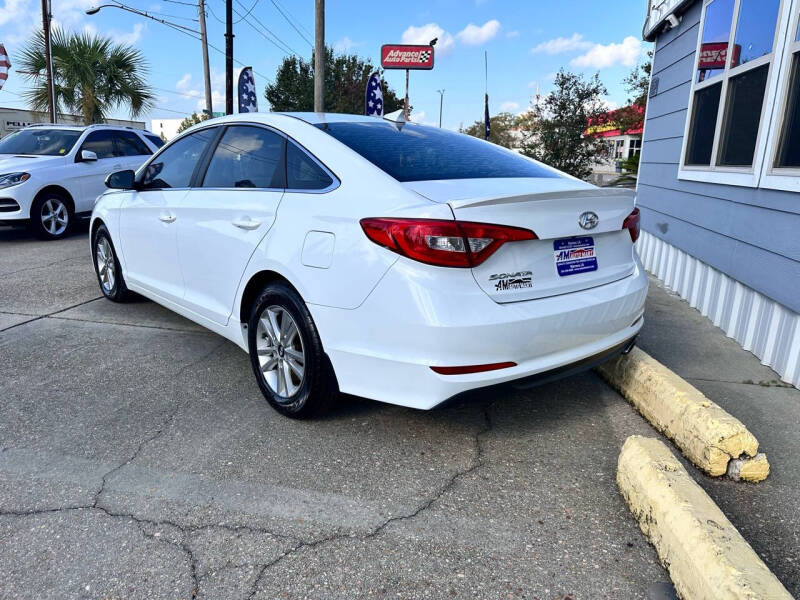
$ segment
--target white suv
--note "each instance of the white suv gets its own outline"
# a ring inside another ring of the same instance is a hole
[[[161,138],[147,131],[124,127],[93,125],[85,127],[45,124],[31,126],[11,134],[0,140],[0,225],[22,225],[29,224],[34,234],[43,239],[57,239],[63,236],[75,219],[89,218],[96,198],[105,191],[104,180],[111,172],[127,169],[136,169],[163,144]]]

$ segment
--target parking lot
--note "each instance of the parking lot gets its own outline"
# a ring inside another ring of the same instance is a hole
[[[591,372],[527,391],[484,390],[448,407],[425,413],[346,396],[328,417],[300,423],[280,416],[266,404],[253,378],[247,355],[230,343],[147,300],[121,306],[102,299],[93,270],[85,228],[58,242],[39,242],[23,231],[0,229],[0,593],[1,598],[513,598],[670,598],[669,578],[620,497],[615,481],[618,451],[629,434],[657,435],[626,401]],[[777,382],[777,375],[653,280],[640,346],[744,422],[758,438],[773,467],[769,479],[756,485],[707,478],[687,467],[790,592],[800,596],[800,392]]]

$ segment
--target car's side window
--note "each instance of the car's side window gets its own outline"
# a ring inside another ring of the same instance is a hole
[[[255,188],[284,189],[285,179],[283,161],[285,138],[263,127],[240,125],[228,127],[217,145],[206,172],[202,186],[214,188]]]
[[[160,152],[145,168],[141,184],[142,189],[183,188],[188,187],[197,164],[209,144],[216,135],[217,129],[213,127],[198,131],[180,138]]]
[[[81,151],[86,150],[94,152],[98,159],[112,158],[116,155],[113,141],[112,132],[107,130],[101,130],[89,133],[81,146]]]
[[[156,148],[160,148],[166,143],[161,137],[151,134],[144,134],[144,138],[145,137],[154,144]]]
[[[333,180],[329,174],[312,158],[305,152],[299,148],[296,144],[289,142],[287,146],[287,188],[297,190],[320,190],[325,189],[333,184]]]
[[[117,156],[135,156],[148,155],[152,154],[144,142],[133,132],[120,131],[114,133]]]

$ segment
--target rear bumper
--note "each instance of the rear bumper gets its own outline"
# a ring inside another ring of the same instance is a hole
[[[462,392],[524,378],[567,367],[625,345],[641,329],[648,282],[638,258],[634,274],[622,280],[578,292],[523,302],[499,304],[490,299],[476,284],[468,270],[424,267],[405,259],[399,259],[360,307],[350,310],[309,305],[343,392],[410,407],[428,409]],[[515,362],[516,366],[499,370],[461,375],[440,375],[431,370],[430,366],[457,366],[507,362]]]

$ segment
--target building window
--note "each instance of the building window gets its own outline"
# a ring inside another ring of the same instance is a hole
[[[785,6],[800,0],[705,0],[692,91],[682,163],[681,178],[724,182],[706,173],[728,174],[729,183],[758,186],[758,172],[763,161],[763,148],[770,121],[768,117],[774,101],[768,94],[774,85],[780,66],[775,64],[786,35],[786,22],[782,18]]]
[[[619,139],[615,141],[615,146],[614,159],[621,159],[624,157],[625,139]]]
[[[798,22],[794,40],[790,47],[790,66],[788,76],[788,82],[786,94],[786,102],[780,141],[775,163],[775,169],[785,168],[796,169],[800,168],[800,15],[798,15]]]
[[[628,158],[631,158],[636,155],[641,153],[642,141],[641,139],[631,139],[630,142],[628,152]]]

